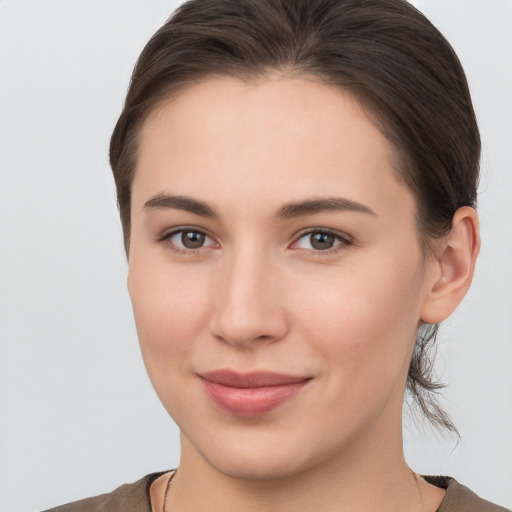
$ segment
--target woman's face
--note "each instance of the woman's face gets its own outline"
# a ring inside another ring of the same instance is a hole
[[[276,77],[248,84],[234,79],[212,79],[191,87],[153,112],[143,128],[132,199],[132,220],[128,283],[145,364],[157,394],[182,431],[183,455],[233,476],[255,478],[286,476],[355,454],[374,452],[379,443],[399,444],[403,393],[426,292],[426,272],[418,239],[413,195],[397,178],[392,165],[392,147],[349,94],[313,80]]]

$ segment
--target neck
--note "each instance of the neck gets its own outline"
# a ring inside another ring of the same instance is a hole
[[[180,468],[173,480],[168,499],[170,510],[181,512],[197,511],[210,512],[310,512],[314,511],[331,512],[365,511],[380,512],[434,512],[441,503],[444,492],[428,484],[413,473],[407,465],[403,456],[401,433],[393,440],[381,434],[376,441],[362,452],[357,441],[341,454],[335,454],[328,460],[306,470],[282,478],[254,479],[241,478],[220,470],[207,462],[186,438],[182,436],[182,456]]]

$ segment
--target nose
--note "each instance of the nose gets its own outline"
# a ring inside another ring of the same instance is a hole
[[[218,278],[218,292],[211,325],[211,331],[214,337],[224,342],[239,348],[248,348],[265,343],[272,343],[280,340],[285,337],[288,330],[288,324],[283,289],[277,265],[273,265],[269,257],[248,248],[245,252],[240,252],[224,263],[224,267]]]

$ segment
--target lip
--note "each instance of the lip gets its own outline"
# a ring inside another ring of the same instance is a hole
[[[291,399],[300,392],[312,377],[300,377],[264,371],[245,373],[240,373],[230,370],[218,370],[199,374],[204,388],[208,396],[220,409],[231,414],[242,416],[257,416],[269,412]]]

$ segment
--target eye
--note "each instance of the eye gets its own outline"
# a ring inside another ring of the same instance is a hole
[[[206,247],[216,246],[216,244],[213,239],[200,230],[189,228],[185,228],[183,229],[177,230],[164,236],[163,240],[170,242],[178,251],[191,251]]]
[[[340,234],[327,230],[321,230],[319,229],[305,233],[294,243],[294,247],[301,249],[313,251],[326,251],[335,250],[340,246],[350,244],[350,241],[345,237]]]

